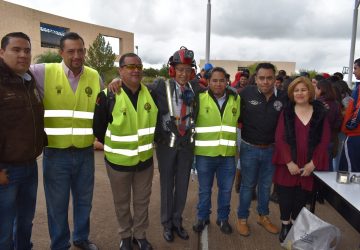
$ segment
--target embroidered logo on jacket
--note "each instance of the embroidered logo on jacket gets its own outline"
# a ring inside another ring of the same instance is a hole
[[[248,102],[251,103],[249,104],[256,106],[256,105],[260,105],[262,103],[257,100],[252,100]]]
[[[276,100],[273,105],[276,111],[280,111],[282,109],[283,105],[281,101],[277,100]]]

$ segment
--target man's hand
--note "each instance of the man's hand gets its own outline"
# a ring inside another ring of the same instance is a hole
[[[238,95],[238,94],[237,90],[229,85],[227,85],[226,88],[228,94],[232,94],[233,95],[235,100],[237,99]]]
[[[301,176],[307,176],[311,175],[311,174],[315,169],[315,165],[314,167],[313,161],[308,162],[310,163],[305,164],[302,172]]]
[[[122,84],[122,80],[118,78],[113,79],[110,83],[109,82],[107,89],[108,87],[108,91],[109,90],[115,94],[119,94],[121,92]]]
[[[292,161],[288,163],[287,162],[287,166],[289,171],[291,175],[295,175],[300,174],[300,170],[297,164],[296,164]]]
[[[0,185],[7,185],[9,182],[8,176],[5,169],[1,169],[0,172]]]

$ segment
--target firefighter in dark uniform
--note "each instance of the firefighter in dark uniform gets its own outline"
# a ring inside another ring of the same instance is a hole
[[[195,78],[195,73],[196,65],[193,51],[182,47],[172,55],[168,61],[170,80],[166,82],[162,80],[156,81],[153,87],[152,94],[159,109],[158,120],[155,134],[156,150],[160,175],[161,199],[161,222],[164,228],[163,235],[164,239],[169,242],[173,241],[174,237],[173,231],[181,238],[185,240],[189,238],[187,231],[182,227],[182,215],[186,202],[189,179],[193,161],[194,139],[193,141],[194,125],[194,109],[195,97],[201,89],[197,83],[189,81]]]

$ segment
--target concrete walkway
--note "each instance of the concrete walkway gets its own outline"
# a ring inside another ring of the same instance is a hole
[[[251,250],[272,250],[281,249],[277,235],[273,235],[268,233],[256,223],[256,202],[252,202],[249,221],[251,229],[251,235],[248,237],[241,237],[236,231],[235,227],[237,218],[236,214],[236,210],[238,202],[238,195],[233,191],[230,219],[229,221],[235,231],[230,235],[223,235],[216,224],[216,190],[214,193],[212,201],[214,211],[211,217],[211,222],[207,229],[207,233],[201,235],[195,234],[191,229],[196,217],[196,210],[198,186],[196,179],[190,181],[187,204],[184,213],[183,224],[190,234],[190,239],[186,241],[176,237],[174,243],[167,243],[162,236],[162,228],[160,224],[160,206],[159,173],[156,165],[155,167],[153,186],[149,213],[150,219],[150,226],[147,233],[147,237],[155,249],[164,250],[177,249],[181,250],[186,249],[191,249],[230,250],[234,249]],[[112,250],[119,249],[119,237],[117,231],[117,224],[109,182],[104,165],[103,158],[103,152],[95,151],[96,171],[95,188],[91,221],[91,232],[90,239],[97,244],[101,250]],[[345,250],[354,250],[359,249],[360,239],[359,233],[352,228],[331,206],[326,203],[323,205],[317,204],[316,211],[317,216],[328,222],[337,226],[342,231],[342,238],[338,249]],[[49,249],[50,243],[48,232],[45,200],[43,188],[41,159],[39,159],[39,178],[38,199],[36,213],[33,230],[33,237],[34,249],[38,250]],[[270,202],[271,219],[276,225],[280,226],[278,205]],[[70,225],[72,222],[72,212],[70,207],[69,214]],[[74,247],[70,249],[78,249]]]

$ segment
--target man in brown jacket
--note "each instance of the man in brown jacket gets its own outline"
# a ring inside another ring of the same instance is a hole
[[[43,119],[44,111],[43,106],[37,91],[34,78],[28,70],[31,62],[31,46],[29,37],[25,34],[20,32],[6,34],[1,40],[0,59],[0,169],[0,249],[4,250],[17,249],[32,249],[31,237],[32,227],[32,222],[34,217],[37,191],[38,179],[37,164],[36,159],[42,152],[45,137]]]

